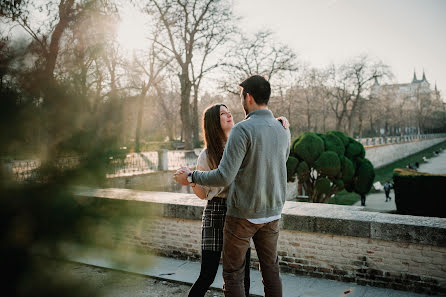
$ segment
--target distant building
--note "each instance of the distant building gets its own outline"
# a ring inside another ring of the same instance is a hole
[[[432,99],[439,99],[440,97],[436,84],[432,91],[431,86],[427,79],[424,70],[421,79],[418,79],[415,71],[414,70],[413,78],[410,83],[394,84],[379,84],[377,77],[375,77],[375,81],[371,88],[371,96],[383,100],[380,102],[386,102],[398,108],[401,114],[410,115],[414,121],[408,122],[407,121],[404,127],[400,127],[397,132],[407,134],[421,133],[419,123],[415,120],[420,112],[422,112],[426,105],[429,105]],[[401,132],[401,128],[405,129]]]
[[[396,97],[401,100],[406,99],[411,99],[415,101],[419,98],[420,94],[424,94],[428,95],[434,93],[432,92],[437,92],[437,87],[435,84],[435,90],[430,90],[430,84],[427,80],[424,71],[423,72],[422,79],[420,80],[417,79],[416,73],[414,70],[413,78],[410,83],[396,84],[388,84],[380,85],[376,76],[375,81],[373,87],[372,85],[371,94],[379,97],[388,93],[398,96]]]

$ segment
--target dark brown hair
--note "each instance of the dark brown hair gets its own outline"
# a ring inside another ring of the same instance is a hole
[[[255,102],[260,105],[267,105],[270,98],[271,90],[270,84],[264,77],[257,75],[253,75],[248,78],[238,85],[243,88],[243,96],[245,100],[248,92],[253,97]]]
[[[226,136],[224,132],[221,127],[220,120],[220,110],[221,106],[227,107],[226,105],[219,103],[209,107],[204,111],[203,116],[203,131],[205,148],[207,149],[207,158],[209,165],[211,169],[216,169],[218,166],[222,157],[226,141]]]

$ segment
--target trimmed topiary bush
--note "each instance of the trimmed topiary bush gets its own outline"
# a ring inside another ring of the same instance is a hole
[[[341,167],[339,158],[336,152],[331,151],[327,150],[328,151],[323,152],[320,156],[316,161],[314,167],[321,175],[329,176],[333,176],[336,177],[340,171]]]
[[[322,152],[324,152],[325,148],[323,139],[318,136],[314,133],[310,132],[307,132],[300,136],[298,141],[294,145],[291,149],[297,157],[311,165],[315,164],[314,163],[319,157]]]
[[[372,186],[375,175],[374,170],[374,168],[372,164],[369,160],[365,159],[359,159],[358,164],[358,166],[356,176],[356,181],[354,184],[354,188],[355,192],[361,195],[361,194],[365,194],[369,192]]]
[[[290,156],[287,161],[286,163],[287,171],[287,176],[292,176],[297,169],[298,163],[299,165],[299,160],[296,158],[292,156]]]
[[[395,199],[396,207],[399,214],[422,216],[437,217],[446,218],[446,214],[443,207],[439,205],[443,205],[444,195],[446,192],[446,174],[434,174],[419,172],[413,169],[401,168],[397,168],[393,170],[393,176]]]
[[[303,185],[309,197],[309,202],[316,202],[323,203],[327,202],[332,195],[345,189],[350,192],[355,192],[359,194],[366,194],[371,189],[375,175],[373,166],[370,161],[365,158],[365,150],[361,143],[339,131],[330,131],[325,134],[308,132],[304,133],[294,140],[291,149],[290,155],[287,164],[288,181],[294,180],[296,176]]]
[[[344,156],[345,150],[345,146],[342,140],[335,134],[331,132],[327,132],[327,133],[324,139],[325,149],[327,151],[332,151],[338,154],[338,156]]]

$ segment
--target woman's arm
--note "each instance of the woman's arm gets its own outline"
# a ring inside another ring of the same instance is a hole
[[[205,200],[207,198],[207,194],[205,189],[201,186],[197,184],[191,184],[191,186],[196,196],[198,196],[200,199]]]

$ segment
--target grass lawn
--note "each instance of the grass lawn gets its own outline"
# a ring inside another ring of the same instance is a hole
[[[374,182],[378,181],[382,184],[384,184],[386,180],[392,181],[393,173],[394,168],[406,168],[409,163],[414,164],[417,162],[420,164],[425,163],[423,160],[423,156],[429,159],[433,157],[435,151],[440,151],[446,149],[446,141],[407,157],[399,160],[380,168],[375,170],[375,177]],[[360,200],[360,196],[355,193],[350,193],[344,190],[343,190],[330,199],[328,203],[332,204],[345,205],[352,205]],[[372,187],[370,193],[378,192]]]
[[[355,193],[350,193],[345,190],[343,190],[335,195],[331,198],[330,198],[328,202],[329,204],[348,205],[352,205],[358,201],[360,200],[360,198],[359,194]]]

